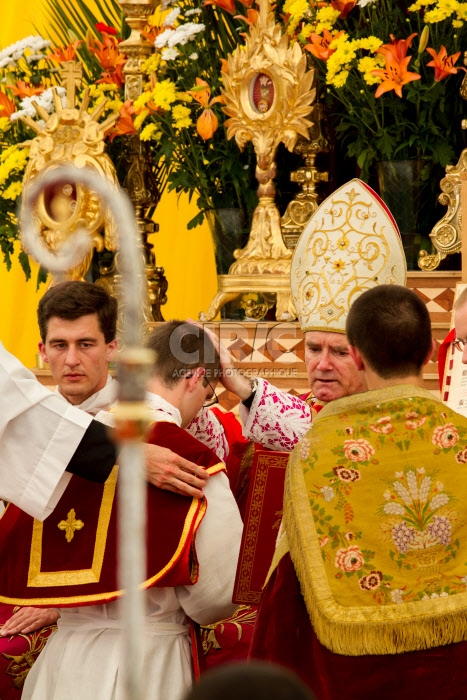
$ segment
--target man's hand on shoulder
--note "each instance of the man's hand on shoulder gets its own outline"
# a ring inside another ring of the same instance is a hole
[[[0,630],[0,637],[6,637],[21,633],[26,634],[56,623],[60,616],[60,611],[56,608],[48,608],[22,607],[13,614],[4,624]]]
[[[182,495],[199,498],[203,496],[203,489],[209,477],[208,473],[204,469],[166,448],[156,445],[145,444],[146,470],[147,480],[153,485]]]

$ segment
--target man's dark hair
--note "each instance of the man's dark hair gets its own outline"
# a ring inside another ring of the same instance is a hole
[[[46,341],[48,322],[53,316],[66,320],[75,320],[86,315],[97,314],[99,326],[107,344],[116,338],[116,331],[118,307],[117,300],[109,294],[101,287],[92,283],[77,281],[66,281],[51,287],[40,300],[37,312],[38,321],[42,342]]]
[[[229,664],[213,669],[201,677],[200,681],[193,686],[186,696],[184,700],[217,700],[221,698],[225,700],[314,700],[314,695],[295,674],[283,667],[264,662],[254,661],[255,662]]]
[[[203,367],[206,371],[205,376],[208,381],[219,380],[220,368],[219,356],[212,341],[202,328],[196,325],[177,320],[172,320],[158,326],[150,333],[145,345],[157,353],[153,372],[167,387],[172,387],[183,377],[189,376],[196,367]]]
[[[373,370],[382,378],[403,377],[419,374],[432,346],[431,324],[428,311],[423,301],[411,290],[399,285],[379,285],[363,293],[351,306],[346,323],[346,333],[349,344],[357,348]]]

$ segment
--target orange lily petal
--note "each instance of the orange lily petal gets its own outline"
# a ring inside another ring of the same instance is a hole
[[[13,95],[18,97],[22,99],[26,97],[31,97],[36,95],[40,95],[45,89],[43,85],[34,86],[19,79],[15,85],[6,85],[5,87],[9,88],[12,91]]]
[[[328,30],[324,29],[323,36],[314,33],[310,34],[311,44],[306,44],[304,48],[318,58],[325,61],[334,53],[336,49],[330,49],[329,44],[335,39],[340,37],[343,33],[343,30],[333,36]]]
[[[357,0],[331,0],[331,4],[332,8],[339,11],[341,19],[345,19],[351,10],[355,7]]]
[[[235,2],[234,0],[205,0],[204,6],[213,5],[217,6],[233,15],[236,11]]]
[[[0,91],[0,107],[3,109],[0,109],[0,117],[10,117],[12,113],[16,111],[16,107],[14,102],[4,92]]]
[[[201,137],[205,141],[212,137],[218,127],[218,119],[214,112],[210,109],[205,109],[200,116],[197,121],[196,127],[198,133]]]
[[[204,80],[197,77],[196,80],[196,87],[191,90],[188,90],[187,93],[195,100],[207,109],[211,93],[211,90],[208,83]]]
[[[384,44],[376,51],[386,56],[390,52],[398,62],[402,61],[406,57],[408,49],[410,48],[414,37],[417,36],[417,33],[413,33],[406,39],[396,40],[392,33],[390,36],[391,40],[391,44]]]
[[[427,67],[433,67],[435,72],[434,78],[437,83],[451,74],[457,74],[457,70],[467,70],[460,66],[454,68],[454,64],[458,59],[461,53],[460,51],[450,56],[447,55],[447,50],[443,44],[438,54],[433,48],[427,48],[426,51],[432,56],[434,60],[427,63]]]
[[[109,140],[112,141],[116,136],[128,134],[136,134],[137,132],[134,126],[132,115],[135,111],[131,100],[126,100],[120,108],[120,117],[114,128],[110,133]]]
[[[226,59],[222,58],[221,59],[221,72],[228,74],[229,73],[229,69],[228,62]]]
[[[409,82],[420,79],[420,74],[407,71],[407,67],[412,57],[408,56],[399,62],[391,51],[386,54],[386,64],[385,69],[376,69],[371,72],[372,74],[382,78],[383,82],[379,85],[375,93],[375,98],[386,92],[392,90],[400,97],[402,97],[402,87]]]

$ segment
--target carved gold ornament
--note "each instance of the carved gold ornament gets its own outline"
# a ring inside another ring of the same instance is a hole
[[[77,61],[69,61],[63,64],[62,76],[66,92],[66,108],[57,91],[53,88],[54,113],[50,115],[37,102],[33,101],[36,112],[43,124],[29,117],[22,117],[23,122],[37,134],[35,138],[21,145],[30,147],[30,158],[23,180],[23,187],[33,179],[42,177],[51,170],[61,165],[73,163],[78,168],[89,167],[114,184],[118,184],[113,163],[105,152],[104,137],[120,116],[114,113],[101,123],[98,123],[107,102],[105,98],[90,115],[88,109],[90,101],[89,90],[85,91],[81,106],[76,107],[76,90],[81,83],[82,67]],[[57,251],[68,237],[78,228],[87,229],[94,247],[99,253],[105,248],[114,252],[117,248],[116,230],[114,222],[96,194],[80,185],[66,184],[42,194],[37,205],[36,213],[42,236],[52,251]],[[93,248],[77,267],[67,271],[66,276],[71,279],[83,280],[91,261],[93,253]]]
[[[440,181],[441,194],[437,197],[440,204],[447,207],[446,213],[434,227],[429,235],[437,253],[429,255],[424,249],[419,252],[418,266],[422,271],[433,271],[439,266],[440,262],[450,254],[460,252],[462,247],[461,195],[461,174],[467,172],[467,149],[463,149],[456,166],[448,165],[446,169],[446,176]],[[463,99],[467,101],[467,73],[465,73],[460,89],[460,93]],[[462,120],[461,125],[462,129],[467,129],[467,120]],[[464,65],[467,66],[467,52],[464,52]]]

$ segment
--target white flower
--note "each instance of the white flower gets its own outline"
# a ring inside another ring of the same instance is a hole
[[[162,60],[167,61],[174,60],[180,55],[178,50],[174,48],[166,48],[162,50],[161,56]]]
[[[385,504],[383,509],[386,514],[391,515],[405,515],[405,511],[402,505],[398,503],[392,502],[391,503],[387,503]]]
[[[197,34],[205,30],[205,25],[201,23],[187,23],[178,27],[177,27],[168,39],[167,44],[169,47],[173,47],[177,45],[185,45]]]
[[[13,113],[10,118],[12,122],[23,116],[28,116],[34,118],[36,115],[36,111],[32,102],[35,101],[50,114],[54,112],[53,92],[53,88],[47,88],[42,94],[31,97],[25,97],[20,103],[21,109]],[[64,107],[66,106],[66,90],[62,86],[54,89],[56,89]]]
[[[4,59],[0,60],[0,69],[4,68],[5,67],[15,67],[16,65],[15,61],[10,57],[5,57]]]
[[[407,482],[409,487],[410,493],[413,499],[414,500],[418,500],[419,496],[416,476],[414,471],[407,471]]]
[[[423,468],[418,468],[417,471],[418,474],[421,475],[425,473],[425,468],[421,467]]]
[[[394,589],[391,593],[391,598],[393,603],[399,604],[403,603],[403,597],[404,593],[403,590],[399,589]]]
[[[179,7],[175,7],[167,16],[164,21],[162,25],[163,26],[167,27],[173,25],[176,20],[178,17],[181,11]]]
[[[307,459],[309,454],[310,446],[310,441],[308,438],[304,438],[299,442],[300,458],[303,460]]]
[[[395,477],[399,479],[404,477],[404,473],[400,471],[399,472],[395,472]]]
[[[430,504],[430,508],[431,510],[435,510],[445,505],[449,502],[449,497],[445,494],[438,494],[432,498]]]
[[[406,505],[412,505],[412,498],[410,493],[402,483],[398,482],[394,482],[393,485],[395,490],[400,497]]]
[[[36,54],[28,55],[26,59],[28,64],[30,64],[36,61],[42,60],[42,59],[46,57],[43,54],[39,53]]]
[[[391,493],[389,489],[388,489],[384,492],[384,496],[385,500],[389,501],[391,498]]]
[[[329,502],[333,500],[335,496],[334,490],[332,487],[326,486],[321,488],[321,493],[323,494],[325,502]]]
[[[434,593],[430,595],[431,599],[435,599],[440,597],[438,593]]]
[[[439,597],[448,597],[449,594],[445,591],[443,591],[440,595]]]
[[[172,29],[166,29],[156,37],[154,44],[156,48],[163,48],[168,42],[169,36],[173,34],[176,31]]]
[[[198,58],[198,54],[195,52],[194,52],[190,54],[189,57],[192,60],[197,60]]]
[[[429,494],[431,482],[431,478],[427,476],[423,478],[420,488],[420,500],[423,504],[427,501]]]
[[[185,17],[191,16],[197,14],[201,14],[202,10],[199,8],[193,8],[195,9],[190,9],[185,12]]]
[[[367,6],[369,4],[378,1],[376,0],[358,0],[357,5],[362,8]]]

